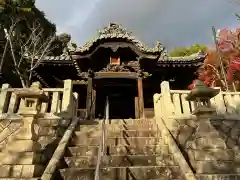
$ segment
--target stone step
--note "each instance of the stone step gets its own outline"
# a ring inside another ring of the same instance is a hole
[[[0,178],[0,180],[40,180],[40,176],[39,178]]]
[[[39,165],[0,165],[0,178],[25,178],[40,177],[42,174],[45,168],[45,166]]]
[[[123,137],[117,138],[114,137],[110,137],[105,139],[105,145],[120,145],[137,146],[141,146],[139,147],[146,145],[157,145],[155,144],[159,142],[159,139],[151,137],[127,137],[121,138]],[[71,140],[71,145],[99,145],[100,143],[100,137],[92,138],[79,138],[73,137]]]
[[[118,179],[125,180],[129,179],[130,180],[158,180],[156,179],[163,180],[181,180],[185,179],[182,176],[181,171],[178,166],[136,166],[132,167],[115,167],[101,168],[100,171],[100,175],[99,179],[102,180],[109,180]],[[94,180],[95,168],[67,168],[69,169],[64,169],[60,170],[61,173],[64,180],[77,180],[75,179]]]
[[[125,154],[134,155],[147,155],[166,154],[170,154],[168,145],[148,145],[146,146],[139,146],[141,147],[133,146],[109,146],[105,147],[104,152],[109,155],[127,155]],[[72,156],[97,156],[99,146],[79,146],[75,147],[68,147],[70,152]]]
[[[229,180],[240,180],[240,174],[195,174],[197,180],[222,180],[220,179]]]
[[[43,150],[45,149],[45,147],[50,145],[53,146],[57,146],[61,139],[60,137],[45,136],[41,136],[38,138],[38,142],[40,143]]]
[[[38,164],[45,163],[46,161],[46,157],[45,159],[44,154],[40,153],[28,152],[9,152],[5,151],[7,152],[0,152],[0,165],[8,165],[25,164]]]
[[[151,125],[139,124],[124,125],[112,124],[110,125],[106,124],[105,129],[106,127],[106,131],[111,130],[111,131],[128,130],[140,130],[138,131],[145,130],[151,130],[156,131],[158,130],[156,125],[152,125],[151,123]],[[100,130],[102,129],[102,125],[79,125],[78,127],[77,125],[76,131],[87,132],[90,130]]]
[[[57,128],[49,127],[39,127],[38,135],[41,136],[47,136],[58,137],[62,137],[64,134],[66,130],[66,128],[64,127],[55,127]]]
[[[239,162],[230,161],[226,161],[222,160],[223,161],[210,160],[206,160],[204,161],[197,161],[195,165],[196,173],[199,174],[212,174],[212,173],[216,174],[220,173],[225,174],[236,174],[240,172],[240,169]]]
[[[123,124],[155,124],[155,120],[151,119],[111,119],[109,120],[105,120],[105,123],[110,125],[111,124],[120,124],[118,125]],[[85,125],[98,124],[102,124],[103,119],[95,119],[94,121],[84,120],[85,121],[80,121],[80,124]]]
[[[102,156],[101,163],[100,167],[113,167],[140,166],[167,166],[176,165],[172,156],[160,156],[162,155],[156,156],[152,155],[148,156],[142,155],[136,155],[112,156],[108,156],[104,155],[106,156]],[[78,156],[76,157],[65,157],[65,161],[69,167],[78,168],[92,168],[96,167],[98,157],[96,156]]]
[[[63,119],[59,117],[52,114],[45,114],[44,117],[42,117],[37,119],[37,124],[42,127],[66,127],[66,129],[69,125],[70,124],[70,120]]]
[[[111,131],[109,130],[105,132],[105,135],[108,137],[156,137],[160,134],[159,133],[158,131],[148,130],[140,130],[142,131],[134,130],[121,130]],[[87,132],[77,131],[75,131],[75,135],[80,138],[89,137],[99,137],[101,134],[101,129],[97,130],[92,129]]]

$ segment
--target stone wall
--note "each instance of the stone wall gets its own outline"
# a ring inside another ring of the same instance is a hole
[[[15,121],[8,119],[2,119],[0,122],[0,152],[2,152],[5,148],[8,142],[12,140],[11,137],[15,135],[18,131],[22,124],[22,123],[19,119],[18,121],[14,120]]]
[[[168,81],[161,84],[161,88],[162,94],[154,94],[155,117],[162,119],[165,125],[178,145],[178,146],[189,165],[195,173],[196,177],[212,179],[218,179],[222,178],[231,179],[240,179],[240,119],[239,112],[240,92],[221,92],[215,97],[211,99],[211,105],[216,109],[216,113],[199,118],[192,114],[194,107],[192,101],[191,103],[185,100],[185,98],[190,91],[170,90]]]

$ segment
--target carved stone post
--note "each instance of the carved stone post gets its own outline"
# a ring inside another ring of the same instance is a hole
[[[233,152],[226,150],[227,146],[224,139],[220,135],[218,131],[211,121],[213,116],[216,112],[215,108],[211,108],[210,99],[218,94],[219,90],[209,88],[204,85],[201,81],[197,80],[195,88],[190,92],[186,98],[186,100],[190,101],[194,101],[195,109],[192,113],[197,116],[196,126],[197,125],[196,131],[193,135],[191,139],[188,143],[188,153],[190,161],[197,174],[198,173],[201,174],[215,174],[230,172],[232,167],[228,166],[228,162],[233,160],[232,155]],[[216,162],[221,162],[221,166],[217,166]]]
[[[64,81],[64,89],[62,103],[62,112],[61,112],[64,119],[68,119],[72,118],[71,110],[72,106],[71,108],[72,102],[72,91],[73,85],[72,80],[69,79]]]
[[[167,118],[169,118],[169,116],[173,116],[174,114],[174,106],[171,99],[170,88],[169,82],[167,81],[163,81],[160,86],[161,86],[161,90],[162,102],[164,105],[163,109],[164,108],[162,112],[164,117]]]
[[[30,178],[40,176],[44,169],[44,166],[40,165],[42,163],[43,158],[41,154],[41,145],[37,142],[38,136],[35,131],[36,125],[36,121],[38,117],[41,107],[41,103],[49,100],[44,94],[43,90],[40,90],[40,83],[36,82],[28,89],[19,89],[14,92],[20,98],[24,99],[24,106],[19,113],[23,118],[23,124],[18,133],[15,135],[13,140],[8,143],[6,148],[2,155],[1,159],[1,163],[6,166],[6,171],[8,168],[8,172],[2,172],[0,176],[5,178],[9,177],[22,178]]]
[[[2,87],[0,94],[0,114],[5,113],[6,113],[7,107],[8,109],[7,105],[8,107],[8,102],[10,95],[9,91],[8,93],[7,90],[9,87],[10,89],[10,85],[8,84],[3,84]]]
[[[143,91],[143,87],[142,78],[138,78],[137,82],[138,86],[138,90],[139,102],[139,115],[141,119],[144,119],[145,118],[144,109],[144,102]]]

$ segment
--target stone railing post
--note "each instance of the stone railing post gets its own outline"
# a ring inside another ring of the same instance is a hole
[[[78,99],[79,101],[78,97],[79,99],[79,94],[75,92],[73,93],[74,103],[73,112],[73,116],[77,116],[76,115],[78,107]]]
[[[0,95],[0,114],[5,113],[6,113],[7,108],[8,104],[9,101],[8,101],[10,97],[10,93],[6,90],[11,87],[10,86],[9,84],[3,84],[2,87]]]
[[[224,115],[226,113],[226,109],[224,100],[223,95],[221,89],[222,88],[216,88],[214,89],[219,89],[219,94],[217,94],[214,98],[213,96],[214,103],[215,101],[216,111],[219,116],[220,115]]]
[[[162,112],[164,117],[166,118],[170,116],[173,116],[174,114],[174,106],[172,102],[170,91],[170,86],[168,81],[163,81],[161,84],[161,96],[162,96],[161,98],[163,102],[164,106],[163,112]]]
[[[71,111],[72,105],[72,94],[73,96],[72,92],[73,86],[72,80],[68,79],[69,80],[64,80],[64,89],[63,93],[62,106],[62,113],[64,113],[64,118],[69,119],[71,118],[71,113],[72,109]]]
[[[161,117],[162,114],[160,113],[162,113],[161,108],[161,102],[160,97],[161,99],[161,94],[156,93],[156,95],[155,93],[153,97],[154,105],[154,111],[155,117],[156,119]]]

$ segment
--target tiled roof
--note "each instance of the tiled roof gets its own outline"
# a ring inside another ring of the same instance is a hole
[[[167,54],[165,50],[160,57],[158,61],[159,63],[164,62],[192,62],[197,60],[201,60],[206,59],[204,58],[208,55],[205,53],[201,53],[201,52],[193,54],[188,56],[172,57]]]
[[[83,53],[89,51],[91,47],[99,41],[102,40],[107,39],[120,40],[124,40],[128,42],[130,42],[136,45],[142,52],[147,53],[159,53],[164,49],[160,43],[158,41],[156,44],[154,48],[150,48],[145,45],[132,35],[132,32],[129,31],[124,28],[123,28],[118,24],[114,23],[110,23],[110,25],[102,30],[100,30],[98,31],[98,35],[94,38],[90,40],[84,45],[78,48],[77,48],[75,52]]]
[[[46,56],[42,58],[42,62],[40,63],[51,63],[49,62],[54,63],[72,63],[72,61],[69,55],[62,55],[60,56]],[[36,62],[38,59],[37,55],[35,58]]]

